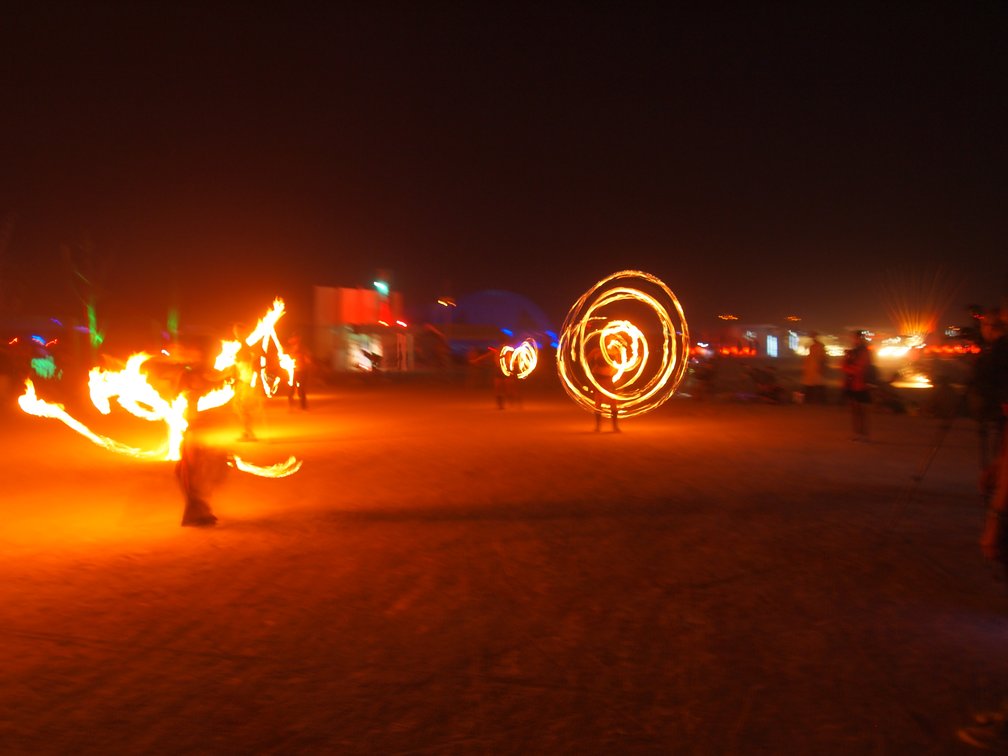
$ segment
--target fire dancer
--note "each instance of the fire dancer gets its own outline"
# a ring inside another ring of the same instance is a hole
[[[216,525],[217,519],[210,507],[209,500],[213,490],[222,483],[228,469],[228,456],[226,452],[212,446],[199,438],[199,434],[190,429],[181,447],[181,458],[176,466],[176,475],[185,497],[185,505],[181,526],[207,527]]]
[[[238,440],[245,441],[256,441],[257,437],[254,432],[254,426],[256,418],[262,408],[261,391],[255,386],[256,376],[256,367],[253,354],[245,342],[244,330],[240,324],[235,324],[233,331],[235,339],[239,342],[240,346],[236,354],[233,370],[235,397],[233,401],[234,407],[242,426],[242,434]]]
[[[185,506],[181,522],[181,526],[205,527],[214,526],[218,520],[210,508],[209,499],[213,491],[223,480],[227,472],[228,453],[214,447],[207,441],[204,422],[196,408],[196,402],[208,381],[196,366],[186,366],[179,380],[179,393],[184,393],[188,401],[186,419],[189,425],[180,450],[181,456],[176,465],[175,474],[185,498]]]
[[[600,381],[607,379],[611,381],[612,377],[616,374],[616,368],[603,356],[601,345],[596,345],[588,354],[587,361],[592,374]],[[601,428],[605,395],[597,388],[593,390],[595,409],[595,431],[600,432]],[[615,399],[609,398],[608,401],[613,432],[619,432],[618,421],[618,405]]]

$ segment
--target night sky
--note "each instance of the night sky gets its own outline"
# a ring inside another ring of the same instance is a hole
[[[30,3],[6,11],[0,32],[4,100],[2,134],[3,295],[32,315],[79,310],[60,262],[60,247],[91,248],[104,273],[103,311],[113,320],[161,318],[176,303],[184,324],[258,316],[277,294],[287,297],[294,320],[307,321],[310,285],[368,285],[382,267],[415,309],[437,297],[493,288],[525,293],[557,321],[594,281],[621,268],[642,268],[666,280],[699,328],[727,310],[750,322],[777,322],[796,312],[810,329],[888,323],[884,294],[921,276],[952,289],[948,322],[963,320],[967,303],[995,304],[1006,283],[1006,7],[1000,2],[867,5],[704,4],[704,10],[634,4],[353,3],[321,10],[252,3]]]

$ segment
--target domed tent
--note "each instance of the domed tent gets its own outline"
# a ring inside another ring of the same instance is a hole
[[[452,320],[446,330],[452,350],[456,352],[464,351],[472,346],[498,345],[502,338],[531,336],[547,344],[556,340],[555,328],[541,308],[525,296],[514,292],[501,290],[483,290],[460,298],[450,314]]]

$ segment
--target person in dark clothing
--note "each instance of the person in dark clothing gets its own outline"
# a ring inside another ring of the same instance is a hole
[[[206,527],[215,525],[219,519],[214,515],[209,502],[211,494],[224,480],[228,467],[228,453],[204,442],[190,430],[182,444],[181,458],[176,465],[175,473],[185,499],[185,506],[181,522],[182,526]]]
[[[211,494],[222,482],[227,472],[229,455],[226,451],[217,448],[209,443],[203,421],[196,409],[196,401],[209,385],[205,375],[201,372],[198,365],[189,365],[184,367],[178,383],[179,393],[185,394],[187,401],[186,419],[189,424],[182,442],[180,458],[175,467],[175,474],[186,501],[181,522],[182,526],[206,527],[215,525],[217,521],[209,503]]]
[[[1008,359],[1008,337],[997,310],[992,309],[980,315],[981,350],[974,363],[967,391],[967,396],[971,413],[977,423],[979,454],[979,464],[981,471],[987,470],[996,458],[1001,445],[1004,432],[1005,416],[999,400],[997,382],[999,372],[1003,373],[1006,369],[1004,364]]]
[[[294,367],[292,381],[288,389],[288,407],[293,410],[296,396],[299,401],[299,405],[302,410],[307,410],[307,397],[305,383],[306,374],[310,364],[310,358],[308,352],[304,349],[299,336],[295,334],[291,336],[288,342],[287,353],[294,361]]]
[[[868,417],[868,408],[871,402],[871,391],[874,381],[872,363],[864,333],[856,330],[852,335],[852,346],[845,353],[841,367],[844,375],[844,396],[850,408],[854,440],[867,442],[869,438]]]
[[[981,488],[989,498],[987,516],[980,541],[981,548],[985,556],[999,562],[1008,572],[1008,439],[1002,434],[1000,446],[992,463],[981,475]],[[1003,332],[992,345],[990,381],[991,395],[1000,407],[1003,415],[1008,416],[1008,338]]]

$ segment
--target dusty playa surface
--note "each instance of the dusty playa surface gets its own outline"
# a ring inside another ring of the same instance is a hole
[[[621,434],[593,433],[591,417],[554,392],[528,394],[521,406],[498,411],[488,393],[447,387],[384,385],[315,392],[308,412],[289,412],[284,401],[268,405],[259,443],[240,447],[251,460],[269,464],[293,454],[306,461],[300,474],[276,482],[233,473],[213,501],[221,524],[211,531],[178,527],[182,503],[169,463],[143,463],[108,454],[58,423],[3,408],[4,526],[0,533],[0,655],[0,748],[7,753],[958,753],[955,729],[1008,696],[1008,590],[975,545],[982,521],[974,426],[965,417],[956,420],[918,486],[912,480],[935,445],[937,421],[924,416],[873,415],[873,444],[852,443],[844,408],[673,400],[652,415],[623,422]],[[137,419],[105,420],[102,430],[136,442]],[[238,429],[224,424],[218,439],[232,445]]]

